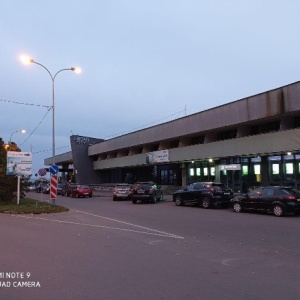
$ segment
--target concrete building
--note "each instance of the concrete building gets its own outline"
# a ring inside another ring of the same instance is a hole
[[[75,174],[76,180],[80,183],[108,183],[141,180],[154,180],[161,185],[185,185],[194,181],[221,181],[238,191],[243,191],[249,187],[270,184],[274,185],[283,184],[295,185],[300,178],[300,81],[285,86],[239,100],[155,126],[137,131],[107,140],[100,140],[85,144],[86,154],[82,153],[78,160],[78,144],[72,145],[72,152],[74,167],[79,176]],[[81,182],[80,173],[85,172],[89,166],[89,182]],[[45,163],[51,165],[51,160],[46,158]],[[89,165],[83,164],[81,160],[89,161]],[[62,164],[61,160],[56,163]]]

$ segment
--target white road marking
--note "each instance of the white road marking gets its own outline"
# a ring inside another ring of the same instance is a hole
[[[99,215],[97,215],[90,213],[82,211],[72,210],[73,211],[84,214],[100,218],[123,224],[130,226],[132,226],[138,228],[147,230],[152,232],[161,234],[173,237],[175,238],[184,239],[184,237],[179,236],[162,231],[157,230],[142,226],[134,224],[119,220]]]
[[[151,235],[170,238],[179,239],[184,239],[184,237],[179,236],[163,232],[162,232],[148,228],[136,225],[131,225],[138,227],[143,228],[148,230],[149,232],[122,228],[114,227],[99,225],[95,225],[91,224],[74,222],[70,221],[65,221],[54,219],[50,219],[39,217],[35,217],[20,215],[10,215],[13,217],[17,217],[37,220],[55,222],[65,224],[77,225],[98,228],[102,228],[116,230],[128,232],[130,232],[142,234]],[[129,223],[123,222],[124,224],[128,224],[129,226]],[[122,223],[122,220],[118,222]]]

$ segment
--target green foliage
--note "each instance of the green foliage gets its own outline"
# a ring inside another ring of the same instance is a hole
[[[6,175],[7,154],[6,152],[5,145],[1,137],[0,140],[0,201],[3,202],[11,202],[14,200],[17,190],[17,177],[15,176],[10,176]]]
[[[21,214],[30,214],[53,213],[64,212],[69,211],[69,209],[62,206],[57,205],[53,205],[48,202],[42,202],[35,200],[27,198],[23,198],[19,205],[0,201],[0,213]]]

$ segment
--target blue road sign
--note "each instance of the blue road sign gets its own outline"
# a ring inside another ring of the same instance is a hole
[[[50,167],[50,171],[51,175],[56,175],[58,173],[58,169],[59,170],[57,165],[53,165]]]

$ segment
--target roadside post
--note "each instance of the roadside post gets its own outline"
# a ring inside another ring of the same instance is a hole
[[[58,166],[56,165],[52,165],[50,168],[51,179],[50,182],[50,199],[52,200],[52,204],[55,205],[55,201],[57,197],[58,178]]]

